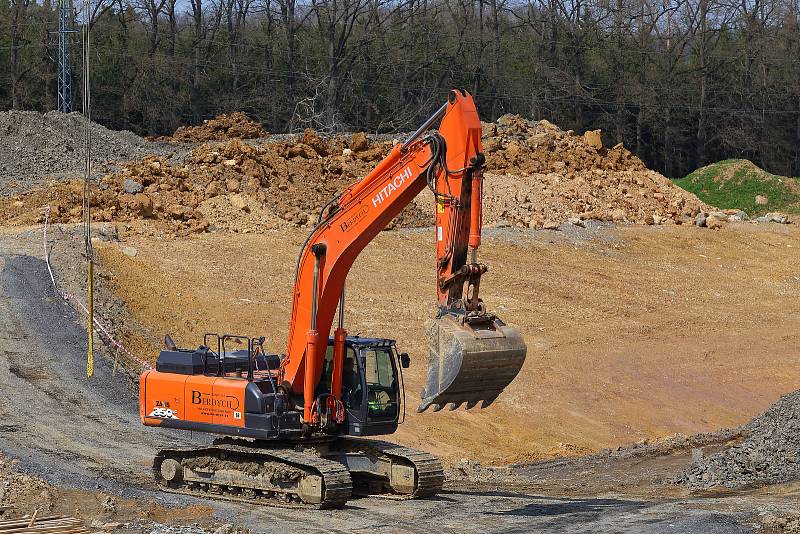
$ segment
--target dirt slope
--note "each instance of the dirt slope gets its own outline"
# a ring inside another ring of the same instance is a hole
[[[409,415],[399,437],[407,444],[431,448],[451,460],[465,456],[498,462],[567,455],[678,432],[687,434],[740,424],[768,406],[778,395],[800,386],[800,316],[791,312],[799,308],[797,259],[800,231],[792,227],[740,225],[715,234],[694,228],[619,228],[589,240],[566,237],[562,233],[503,230],[490,231],[480,257],[491,266],[482,286],[483,299],[507,321],[520,327],[529,345],[529,356],[521,374],[495,405],[483,411]],[[140,355],[155,357],[162,334],[169,331],[182,345],[195,346],[207,330],[267,335],[268,346],[284,351],[293,265],[305,235],[301,232],[273,232],[262,235],[242,236],[206,234],[175,242],[142,237],[131,240],[138,252],[134,259],[122,254],[116,245],[99,249],[111,281],[138,321],[151,327],[145,335],[130,336],[127,341]],[[432,250],[427,230],[384,233],[359,257],[349,280],[347,318],[350,332],[396,338],[416,363],[408,374],[410,399],[419,390],[425,361],[423,323],[433,312]],[[254,268],[254,252],[268,269]]]

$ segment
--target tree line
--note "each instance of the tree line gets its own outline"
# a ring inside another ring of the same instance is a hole
[[[440,105],[451,87],[462,87],[475,94],[483,120],[492,120],[507,112],[550,121],[577,132],[601,127],[606,144],[624,143],[650,166],[671,177],[681,176],[702,165],[728,157],[745,157],[776,173],[800,176],[800,0],[91,0],[88,11],[69,0],[70,26],[91,32],[92,119],[109,127],[150,135],[170,134],[180,124],[195,123],[220,113],[242,110],[276,133],[310,127],[327,132],[363,130],[381,132],[412,130]],[[50,0],[0,0],[0,108],[47,111],[56,107],[58,4]],[[70,34],[75,95],[80,103],[81,34]]]

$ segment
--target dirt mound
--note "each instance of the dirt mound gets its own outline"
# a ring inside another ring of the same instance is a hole
[[[620,144],[610,149],[603,147],[599,131],[588,132],[582,136],[562,130],[547,121],[532,121],[513,115],[505,115],[492,124],[484,124],[484,144],[487,160],[485,219],[489,223],[503,219],[515,225],[535,228],[554,227],[570,218],[651,224],[684,223],[707,207],[693,195],[674,185],[669,179],[647,168],[639,159]]]
[[[800,179],[772,174],[760,168],[749,160],[731,159],[718,162],[698,169],[684,178],[676,180],[676,184],[702,199],[723,209],[742,209],[751,216],[762,216],[771,212],[800,213]]]
[[[164,137],[156,138],[160,141],[184,143],[190,143],[212,141],[216,140],[221,141],[233,139],[252,139],[266,137],[268,133],[261,124],[253,121],[242,112],[234,112],[228,115],[222,114],[213,119],[205,120],[200,126],[180,126],[171,137]]]
[[[322,207],[335,195],[368,173],[391,150],[392,142],[372,140],[362,133],[324,138],[307,129],[302,137],[251,144],[237,139],[221,142],[207,142],[195,148],[179,164],[162,155],[148,156],[125,165],[121,171],[104,176],[95,195],[95,217],[101,221],[164,220],[177,233],[218,228],[246,232],[275,228],[282,225],[305,226],[312,224]],[[487,170],[485,185],[484,221],[488,224],[506,223],[533,228],[555,228],[567,220],[589,219],[648,224],[684,223],[708,207],[646,166],[622,146],[603,148],[598,130],[578,137],[545,121],[536,122],[508,115],[484,127]],[[39,215],[36,209],[45,203],[53,204],[56,222],[80,221],[81,198],[76,184],[59,186],[7,201],[0,221],[15,223],[34,223]],[[424,194],[398,217],[394,224],[405,226],[429,226],[432,222],[432,195]],[[231,122],[220,118],[220,122],[209,121],[200,129],[209,134],[227,135],[224,126]],[[236,123],[247,120],[242,113]]]
[[[84,132],[86,121],[79,113],[64,114],[56,111],[45,113],[22,111],[0,112],[0,195],[16,194],[40,185],[45,178],[73,179],[83,175],[85,167],[84,152]],[[113,131],[91,122],[92,154],[93,167],[98,175],[115,168],[118,163],[140,158],[148,154],[168,154],[167,150],[157,144],[151,143],[128,131]]]
[[[349,147],[350,139],[323,139],[308,130],[300,141],[264,143],[253,146],[237,139],[222,143],[206,143],[194,149],[181,164],[173,164],[164,156],[151,156],[126,164],[121,171],[104,176],[93,191],[94,219],[101,221],[129,221],[141,219],[161,220],[172,231],[179,235],[217,229],[245,232],[268,230],[283,226],[306,226],[314,223],[320,210],[333,196],[370,171],[392,144],[385,142],[355,153]],[[0,202],[0,221],[13,224],[32,224],[41,220],[40,207],[50,205],[53,222],[76,222],[81,220],[82,183],[75,182],[58,184]],[[412,204],[396,221],[404,226],[428,226],[433,218]]]
[[[800,390],[783,396],[763,413],[742,427],[742,432],[746,437],[742,442],[720,452],[706,457],[699,457],[685,474],[683,480],[691,489],[706,489],[718,486],[733,488],[748,486],[761,486],[800,479]]]

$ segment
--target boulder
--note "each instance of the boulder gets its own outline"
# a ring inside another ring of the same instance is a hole
[[[358,132],[353,134],[349,146],[350,150],[355,153],[361,152],[369,148],[369,140],[364,132]]]
[[[123,189],[126,193],[133,194],[141,193],[143,190],[143,185],[136,181],[129,179],[125,179],[123,183]]]
[[[700,227],[706,227],[707,222],[707,218],[705,214],[701,212],[696,215],[694,222],[694,225]]]
[[[601,135],[601,130],[597,129],[598,130],[589,131],[585,132],[583,136],[584,142],[591,147],[600,150],[603,146]]]
[[[712,212],[706,219],[706,228],[717,230],[722,228],[727,222],[727,215],[723,213],[717,212]]]

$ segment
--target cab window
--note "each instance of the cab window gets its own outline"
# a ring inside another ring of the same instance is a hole
[[[364,370],[368,395],[368,418],[395,418],[398,412],[398,406],[397,383],[392,352],[388,349],[368,349],[363,351],[364,359]]]
[[[346,346],[342,375],[342,400],[347,407],[356,409],[360,408],[363,395],[361,383],[358,371],[356,353],[351,346]],[[325,393],[329,393],[331,389],[333,366],[333,357],[334,349],[333,345],[328,345],[323,362],[321,379],[317,394]]]

